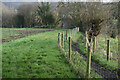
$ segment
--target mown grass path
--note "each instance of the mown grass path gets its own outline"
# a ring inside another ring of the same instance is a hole
[[[67,63],[65,58],[63,57],[61,52],[59,50],[57,43],[57,38],[58,30],[55,31],[42,33],[34,35],[19,39],[16,40],[11,42],[5,43],[2,46],[2,65],[3,73],[2,71],[3,78],[75,78],[77,77],[72,71],[71,73],[71,68],[70,68],[68,63]]]

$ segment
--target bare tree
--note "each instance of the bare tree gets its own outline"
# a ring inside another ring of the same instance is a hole
[[[27,27],[34,26],[35,19],[35,15],[34,15],[37,8],[37,5],[39,4],[35,3],[26,2],[22,4],[21,4],[18,9],[18,14],[22,15],[24,18],[26,28]]]
[[[13,8],[9,8],[3,4],[2,5],[2,26],[5,27],[10,27],[15,25],[15,21],[14,18],[16,14],[15,9]]]
[[[64,23],[66,22],[67,24],[71,24],[72,27],[72,25],[75,26],[81,26],[80,29],[84,31],[87,30],[89,31],[89,33],[95,36],[97,36],[99,34],[102,27],[103,22],[107,21],[108,20],[110,16],[108,15],[110,15],[109,12],[110,11],[109,7],[105,7],[103,3],[101,2],[82,2],[84,3],[80,2],[76,2],[72,3],[60,3],[58,7],[58,12]]]

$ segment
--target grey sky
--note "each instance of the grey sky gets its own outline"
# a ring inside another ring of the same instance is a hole
[[[90,2],[101,2],[99,1],[108,2],[112,2],[110,1],[115,2],[116,2],[120,1],[120,0],[2,0],[3,3],[4,2],[39,2],[37,1],[42,2],[58,2],[59,1],[66,2],[70,1],[71,2],[87,2],[85,1]],[[1,1],[1,0],[0,0],[0,1]]]

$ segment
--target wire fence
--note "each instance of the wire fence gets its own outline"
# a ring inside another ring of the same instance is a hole
[[[118,39],[114,39],[106,37],[106,36],[101,35],[96,38],[97,45],[96,43],[96,48],[95,52],[101,53],[100,54],[100,55],[107,56],[107,40],[110,40],[110,59],[113,60],[118,60]]]
[[[109,37],[109,38],[105,36],[104,38],[104,35],[100,35],[96,37],[95,36],[91,38],[91,43],[90,41],[91,45],[92,59],[97,62],[98,62],[98,64],[102,66],[108,70],[112,72],[110,73],[113,73],[117,74],[118,69],[119,71],[118,62],[118,40],[117,39],[113,39]],[[87,50],[88,46],[86,44],[87,41],[86,38],[88,39],[88,35],[86,31],[85,38],[85,47]],[[111,74],[106,75],[109,77],[111,75],[112,78],[116,76],[119,77],[117,75]]]
[[[94,78],[102,78],[102,76],[101,76],[92,69],[90,67],[91,62],[88,61],[92,61],[90,59],[90,57],[87,59],[83,57],[83,56],[79,54],[79,52],[74,50],[73,48],[75,40],[74,42],[73,38],[74,39],[76,34],[79,33],[79,28],[75,28],[71,30],[69,29],[70,30],[66,30],[65,35],[64,32],[60,33],[58,33],[58,44],[60,48],[60,49],[64,54],[66,58],[71,65],[74,70],[75,70],[76,74],[81,76],[83,78],[91,78],[89,77]]]
[[[112,67],[113,67],[115,68],[113,69],[118,68],[118,39],[114,39],[106,37],[107,36],[100,35],[91,39],[91,42],[92,46],[91,44],[93,56],[99,56],[99,60],[100,58],[102,62],[107,64],[108,65]],[[88,36],[88,34],[86,34],[86,39]],[[87,45],[84,46],[87,48]]]
[[[65,56],[68,61],[72,66],[74,69],[76,73],[77,74],[83,77],[84,78],[118,78],[117,73],[114,73],[114,71],[110,70],[110,68],[115,69],[117,69],[116,64],[117,64],[115,61],[115,64],[111,64],[111,61],[114,60],[115,56],[111,56],[110,53],[112,52],[111,49],[112,47],[114,52],[115,52],[114,50],[115,46],[111,46],[110,48],[110,40],[105,41],[107,42],[101,42],[105,44],[103,45],[101,45],[100,39],[95,37],[95,38],[92,39],[90,43],[88,39],[87,31],[85,37],[81,38],[79,39],[81,39],[80,46],[82,46],[85,48],[80,47],[82,48],[77,47],[75,40],[74,42],[75,35],[79,32],[79,28],[75,28],[71,30],[66,30],[66,32],[58,33],[58,44],[60,48],[60,49],[64,54],[65,52]],[[103,48],[106,50],[106,54],[105,55],[102,51],[102,47]],[[81,44],[84,43],[83,45]],[[116,54],[118,53],[113,53]],[[69,37],[68,35],[69,33]],[[82,52],[83,50],[83,54]]]

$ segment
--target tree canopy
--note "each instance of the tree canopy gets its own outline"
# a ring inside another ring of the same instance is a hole
[[[52,3],[48,2],[34,3],[26,2],[28,3],[23,3],[18,7],[17,12],[15,9],[11,9],[10,11],[10,8],[5,6],[3,3],[2,7],[3,6],[2,8],[4,8],[2,12],[3,16],[2,14],[3,27],[12,27],[10,26],[19,27],[28,27],[41,26],[43,25],[47,27],[48,26],[54,25],[54,27],[59,28],[67,28],[80,27],[80,31],[84,32],[87,31],[94,36],[97,36],[101,31],[102,30],[106,29],[108,30],[107,32],[112,36],[117,33],[113,33],[116,32],[117,32],[118,13],[118,7],[117,3],[111,3],[93,2],[60,2]]]
[[[44,4],[42,1],[41,6],[38,6],[37,13],[38,19],[41,23],[43,25],[50,25],[54,24],[55,20],[53,15],[50,11],[50,6],[49,2],[45,3]]]

